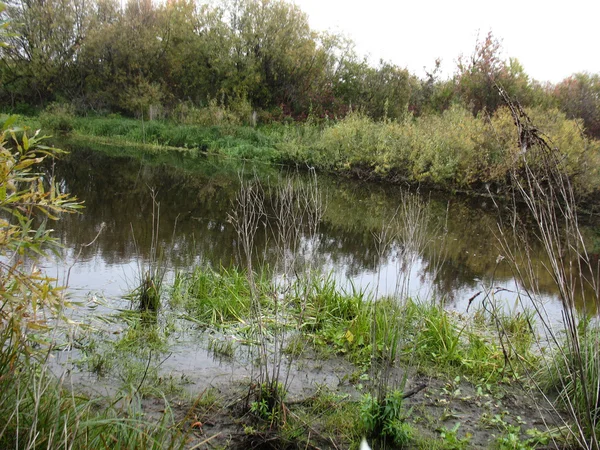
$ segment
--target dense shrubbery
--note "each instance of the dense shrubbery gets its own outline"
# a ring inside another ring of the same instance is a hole
[[[294,124],[274,124],[256,127],[237,125],[241,121],[223,118],[216,120],[217,125],[207,126],[176,123],[169,121],[140,121],[119,117],[74,118],[61,108],[46,111],[39,119],[58,132],[66,132],[69,126],[82,135],[167,146],[198,149],[204,152],[216,153],[232,157],[315,166],[323,170],[397,182],[424,183],[444,189],[501,191],[509,186],[511,171],[519,170],[524,160],[517,143],[518,136],[508,109],[500,108],[492,116],[482,115],[475,117],[461,106],[453,106],[440,115],[409,117],[401,121],[386,120],[376,121],[361,113],[353,113],[338,122],[308,121]],[[577,194],[584,198],[600,189],[600,141],[584,137],[581,131],[581,121],[567,119],[564,114],[555,109],[532,108],[529,112],[537,127],[565,155],[560,164],[570,177]],[[196,117],[210,117],[210,111],[194,108],[183,122],[197,123]],[[529,161],[530,166],[535,168],[536,161]],[[220,108],[213,105],[207,108],[216,110]]]
[[[42,126],[45,130],[61,134],[68,134],[74,129],[74,120],[75,112],[72,106],[73,105],[54,103],[50,105],[40,114],[39,119]]]
[[[354,172],[360,175],[427,183],[446,188],[459,189],[482,188],[502,188],[508,185],[510,171],[522,164],[522,156],[519,152],[516,131],[508,110],[502,108],[490,117],[475,117],[463,108],[456,106],[439,115],[429,115],[402,121],[375,121],[361,114],[352,114],[333,126],[325,128],[318,140],[313,134],[300,132],[295,135],[286,135],[287,143],[277,147],[284,153],[283,157],[316,165],[333,171]],[[596,191],[600,185],[597,171],[600,155],[600,142],[585,138],[581,132],[581,123],[568,119],[557,110],[532,109],[531,115],[541,132],[545,133],[564,153],[564,168],[571,177],[577,193],[583,195]],[[308,134],[308,143],[303,134]]]

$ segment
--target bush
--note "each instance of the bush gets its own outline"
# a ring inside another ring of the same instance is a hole
[[[39,115],[42,127],[57,133],[65,135],[73,131],[74,127],[74,109],[71,105],[62,103],[52,103]]]

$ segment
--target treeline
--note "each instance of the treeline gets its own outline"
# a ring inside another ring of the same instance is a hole
[[[524,106],[561,109],[569,118],[581,118],[588,134],[600,138],[600,76],[582,73],[576,74],[555,85],[540,83],[530,79],[516,59],[502,60],[500,43],[491,33],[478,41],[471,55],[459,58],[454,77],[441,80],[438,60],[423,79],[397,66],[383,61],[375,68],[357,54],[351,41],[343,36],[311,30],[307,16],[296,5],[280,0],[233,0],[207,4],[185,0],[172,0],[154,3],[150,0],[130,0],[123,6],[119,0],[10,0],[4,15],[11,20],[13,33],[1,49],[1,103],[14,111],[26,112],[29,107],[44,107],[53,102],[68,103],[80,113],[118,113],[155,118],[188,114],[196,108],[214,107],[217,115],[229,110],[233,116],[249,122],[300,120],[310,117],[335,119],[343,117],[351,110],[360,111],[373,119],[403,119],[409,115],[440,114],[454,105],[461,105],[473,114],[493,114],[502,103],[495,85],[500,85]]]

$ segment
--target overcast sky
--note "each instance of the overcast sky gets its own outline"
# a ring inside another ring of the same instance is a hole
[[[505,57],[516,57],[530,76],[540,81],[557,82],[576,72],[600,73],[600,0],[506,0],[495,2],[483,0],[312,0],[294,0],[308,16],[313,29],[342,32],[355,41],[359,54],[369,54],[371,62],[376,63],[382,58],[403,67],[420,76],[425,74],[423,67],[432,68],[436,58],[441,57],[444,74],[450,75],[454,72],[458,56],[462,53],[469,55],[474,49],[478,31],[483,38],[490,30],[502,43]]]

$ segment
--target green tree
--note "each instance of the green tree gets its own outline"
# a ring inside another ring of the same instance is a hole
[[[3,94],[15,96],[29,102],[44,103],[52,99],[57,91],[67,96],[73,95],[78,89],[78,81],[75,76],[75,67],[77,56],[88,29],[86,0],[9,0],[7,10],[8,15],[12,20],[15,34],[8,38],[6,47],[1,54],[2,60]]]
[[[600,74],[577,73],[559,83],[554,90],[554,96],[557,100],[560,109],[566,114],[568,118],[579,118],[583,119],[585,130],[589,135],[600,139]]]

